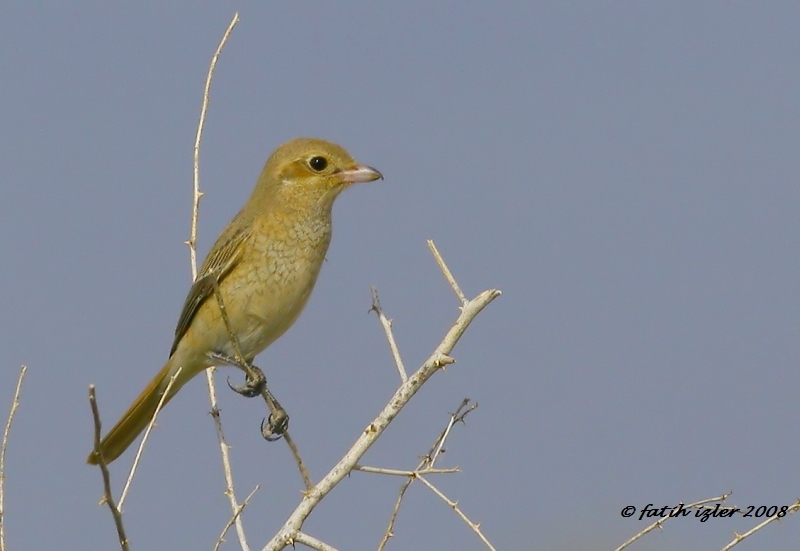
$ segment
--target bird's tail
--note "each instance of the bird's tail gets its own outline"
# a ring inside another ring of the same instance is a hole
[[[99,451],[106,463],[110,463],[120,456],[146,427],[151,420],[174,372],[172,357],[133,403],[116,424],[105,436],[100,442]],[[172,385],[169,394],[164,401],[164,406],[190,378],[192,374],[183,369]],[[88,464],[99,464],[98,451],[92,451],[87,460]]]

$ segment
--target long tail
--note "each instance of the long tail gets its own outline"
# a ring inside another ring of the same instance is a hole
[[[146,427],[152,419],[162,395],[166,389],[173,372],[173,356],[142,392],[116,424],[100,442],[100,452],[107,463],[112,462],[123,453]],[[164,406],[195,373],[191,373],[184,369],[175,380],[164,402]],[[99,458],[95,450],[87,458],[88,464],[98,464]]]

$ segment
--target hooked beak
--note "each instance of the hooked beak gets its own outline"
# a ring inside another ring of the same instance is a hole
[[[343,182],[354,183],[362,183],[374,181],[379,179],[383,179],[383,175],[377,170],[371,167],[364,165],[356,165],[356,166],[340,172]]]

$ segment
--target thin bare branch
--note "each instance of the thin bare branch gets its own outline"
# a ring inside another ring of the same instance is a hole
[[[98,460],[98,465],[101,469],[104,486],[104,496],[100,504],[104,502],[108,505],[115,523],[122,551],[129,551],[128,541],[123,524],[121,511],[114,501],[111,488],[110,476],[107,464],[100,450],[101,434],[101,423],[99,411],[97,403],[94,385],[89,385],[89,399],[94,421],[94,450]]]
[[[477,403],[469,406],[470,400],[466,397],[460,404],[455,413],[451,414],[446,428],[442,431],[433,444],[427,454],[424,455],[416,470],[409,472],[407,481],[402,485],[397,498],[388,524],[381,541],[378,547],[378,551],[382,551],[392,536],[393,538],[393,530],[405,493],[413,482],[417,475],[422,474],[444,472],[449,472],[449,469],[434,469],[433,466],[436,460],[441,453],[445,442],[450,433],[452,426],[457,422],[463,422],[465,417],[472,411],[477,408]],[[361,467],[357,470],[368,470],[364,467]],[[459,470],[455,467],[454,472]]]
[[[235,523],[253,496],[258,491],[259,487],[258,484],[245,499],[242,504],[237,507],[236,511],[221,533],[214,547],[214,551],[218,551],[220,547],[225,540],[224,538],[227,532]]]
[[[449,505],[456,513],[478,536],[489,549],[493,551],[497,551],[496,550],[484,535],[480,529],[480,524],[472,522],[461,510],[458,506],[458,503],[449,499],[437,488],[423,477],[421,476],[415,477]]]
[[[199,181],[199,156],[203,130],[209,103],[210,89],[214,71],[219,57],[234,27],[239,21],[239,15],[236,11],[212,58],[207,76],[203,94],[203,98],[193,153],[193,167],[194,171],[193,184],[193,205],[190,238],[187,243],[189,246],[193,281],[197,276],[196,244],[199,210],[199,202],[203,194],[200,190]]]
[[[486,290],[462,306],[460,315],[432,354],[420,368],[401,385],[380,413],[365,429],[347,453],[329,472],[326,476],[309,491],[305,493],[301,502],[278,532],[263,549],[263,551],[274,551],[282,549],[292,541],[291,536],[301,529],[303,523],[319,502],[348,474],[401,410],[428,379],[443,366],[454,361],[449,355],[474,318],[501,293],[497,290]]]
[[[305,486],[306,490],[310,490],[314,486],[304,462],[296,445],[287,430],[287,431],[283,433],[283,437],[290,449],[294,457]]]
[[[337,551],[335,548],[303,532],[298,531],[293,534],[292,543],[300,543],[310,548],[320,551]]]
[[[5,511],[4,492],[4,487],[6,474],[5,459],[9,435],[12,423],[17,409],[19,405],[19,399],[21,388],[27,369],[27,365],[22,365],[20,371],[12,401],[12,405],[3,434],[2,443],[0,447],[0,551],[6,550],[5,541],[4,516]]]
[[[139,463],[142,454],[150,433],[165,402],[175,381],[180,374],[183,368],[179,367],[175,373],[171,376],[163,393],[160,398],[152,417],[145,431],[142,439],[139,445],[127,479],[125,484],[117,507],[122,513],[123,505],[125,500]]]
[[[379,299],[377,289],[373,287],[371,288],[372,298],[372,304],[371,311],[375,311],[383,328],[388,341],[393,358],[400,376],[401,382],[405,382],[408,378],[402,360],[400,353],[393,334],[392,325],[392,320],[388,319],[382,310]]]
[[[743,534],[734,533],[735,535],[733,540],[723,547],[720,551],[728,551],[732,548],[737,545],[743,540],[765,527],[769,524],[781,518],[777,516],[773,516],[760,523]],[[799,500],[789,507],[784,517],[794,513],[800,509],[800,500]]]
[[[190,239],[186,242],[190,250],[190,263],[193,282],[197,277],[197,258],[196,249],[200,200],[204,194],[200,191],[199,176],[199,162],[200,148],[206,116],[208,110],[211,84],[215,68],[220,55],[239,19],[239,15],[236,11],[221,39],[212,57],[207,75],[193,152],[193,195]],[[226,486],[225,494],[228,496],[240,545],[243,551],[249,551],[241,518],[237,513],[239,506],[235,493],[228,445],[225,439],[219,412],[215,383],[213,376],[214,368],[208,368],[206,372],[206,379],[212,413],[220,447]]]
[[[458,467],[443,469],[425,469],[413,471],[403,470],[399,470],[357,465],[352,469],[355,470],[370,473],[397,476],[415,477],[419,475],[438,474],[447,474],[461,472]]]
[[[219,444],[226,487],[225,494],[228,498],[232,512],[233,512],[232,521],[236,528],[237,535],[242,551],[249,551],[249,547],[241,518],[239,514],[241,510],[235,495],[233,478],[229,451],[230,447],[225,438],[220,416],[216,391],[216,387],[213,380],[214,367],[205,370],[208,386],[209,396],[211,404],[211,415],[214,421],[215,428]]]
[[[409,477],[401,487],[386,530],[382,539],[376,551],[383,551],[390,538],[394,536],[394,532],[393,531],[395,522],[406,491],[415,479],[413,477]]]
[[[463,423],[466,416],[479,406],[476,402],[470,406],[470,398],[465,398],[458,407],[455,413],[451,414],[449,423],[440,436],[436,445],[434,445],[435,451],[428,454],[429,462],[431,468],[434,466],[436,461],[441,454],[446,440],[449,435],[450,431],[455,424],[459,422]]]
[[[427,240],[427,243],[436,261],[445,277],[458,298],[464,306],[468,301],[457,283],[455,279],[438,250],[433,240]]]

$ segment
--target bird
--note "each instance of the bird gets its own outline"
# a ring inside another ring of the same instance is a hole
[[[243,359],[248,363],[289,329],[298,318],[308,301],[321,269],[332,236],[332,206],[337,196],[350,185],[384,179],[377,169],[356,162],[344,148],[331,142],[314,138],[295,138],[279,146],[269,157],[248,200],[219,236],[207,255],[183,305],[169,357],[164,366],[88,457],[87,463],[112,462],[125,451],[150,422],[171,378],[178,373],[164,400],[164,405],[191,379],[209,367],[222,364],[221,359],[238,357],[230,336],[235,335]],[[222,301],[230,326],[230,334],[220,309],[218,298]]]

